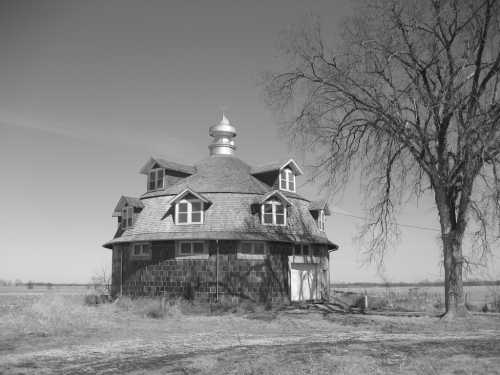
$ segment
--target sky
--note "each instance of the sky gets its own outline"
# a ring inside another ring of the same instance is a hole
[[[223,109],[237,131],[237,156],[253,166],[291,156],[301,163],[303,152],[289,145],[279,130],[279,117],[265,105],[260,79],[262,73],[283,66],[278,49],[281,33],[311,14],[320,15],[328,36],[335,38],[341,31],[341,22],[352,10],[348,0],[327,1],[201,1],[59,0],[0,0],[0,156],[2,211],[0,218],[0,278],[55,282],[87,282],[104,267],[110,267],[111,253],[101,245],[113,237],[117,220],[110,215],[121,195],[140,196],[146,189],[145,177],[138,171],[152,154],[189,165],[208,156],[208,128],[219,121]],[[331,258],[331,274],[333,282],[439,280],[442,276],[438,228],[437,216],[430,197],[409,204],[401,213],[399,222],[430,229],[403,227],[396,247],[389,251],[384,269],[365,264],[355,237],[364,216],[359,182],[353,181],[342,194],[332,197],[333,214],[328,218],[327,235],[341,247]],[[498,251],[488,270],[478,270],[474,277],[500,279]],[[302,179],[300,193],[311,198],[325,193]]]

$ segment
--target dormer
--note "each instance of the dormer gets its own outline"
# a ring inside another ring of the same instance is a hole
[[[211,204],[211,202],[201,194],[195,192],[188,187],[172,199],[170,203],[171,209],[173,210],[174,222],[177,225],[202,224],[204,223],[205,212]]]
[[[285,162],[274,163],[252,169],[251,174],[263,182],[269,185],[274,189],[278,189],[282,191],[292,192],[296,193],[296,176],[302,175],[303,173],[299,166],[293,159],[290,159]]]
[[[151,157],[145,165],[141,168],[140,173],[147,176],[147,192],[161,190],[178,182],[178,181],[195,173],[195,168],[191,166],[181,164],[164,160],[156,157]]]
[[[321,200],[317,201],[312,201],[309,206],[309,210],[315,221],[317,225],[319,230],[323,232],[325,231],[326,223],[326,216],[330,214],[330,209],[326,200]]]
[[[140,199],[132,197],[122,196],[118,202],[113,212],[113,217],[117,217],[120,228],[124,230],[129,228],[133,226],[136,220],[137,215],[144,207],[144,205]]]
[[[291,201],[284,196],[284,194],[277,190],[275,190],[265,195],[262,199],[259,200],[261,219],[261,223],[265,225],[286,226],[287,224],[287,220],[288,212],[287,208],[292,205]]]

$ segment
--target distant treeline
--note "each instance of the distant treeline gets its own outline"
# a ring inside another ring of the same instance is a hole
[[[424,281],[422,282],[411,283],[403,282],[380,283],[368,282],[355,283],[349,282],[342,282],[331,284],[336,288],[359,288],[382,287],[426,287],[436,286],[440,287],[444,285],[442,281]],[[474,280],[470,281],[464,281],[464,286],[496,286],[500,285],[500,280],[493,281],[481,280]]]
[[[37,287],[45,287],[49,288],[56,287],[88,287],[101,286],[101,284],[91,283],[61,283],[39,282],[32,282],[34,281],[23,282],[19,280],[14,281],[6,280],[0,280],[0,286],[25,286],[30,288]]]

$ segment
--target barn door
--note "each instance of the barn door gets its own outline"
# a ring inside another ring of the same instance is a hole
[[[291,301],[303,301],[319,299],[319,289],[318,274],[319,270],[317,264],[309,264],[291,263]]]

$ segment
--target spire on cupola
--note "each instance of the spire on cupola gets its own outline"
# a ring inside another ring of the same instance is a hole
[[[236,135],[235,129],[230,123],[223,111],[222,115],[222,119],[219,124],[209,127],[209,135],[214,138],[211,144],[209,145],[210,155],[233,155],[236,148],[233,139]]]

